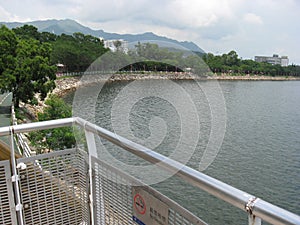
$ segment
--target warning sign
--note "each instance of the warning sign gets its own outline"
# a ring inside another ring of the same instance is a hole
[[[168,206],[150,193],[146,191],[141,187],[133,187],[132,194],[133,192],[133,221],[140,225],[167,225],[168,223],[168,216],[169,210]]]
[[[140,194],[136,194],[134,197],[134,206],[138,214],[143,214],[141,215],[145,214],[146,210],[146,206],[145,202],[143,198]]]

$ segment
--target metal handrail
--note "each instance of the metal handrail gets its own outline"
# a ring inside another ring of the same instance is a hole
[[[18,133],[15,138],[15,142],[19,144],[17,145],[18,153],[21,155],[27,156],[25,157],[30,157],[32,153],[30,148],[25,140],[24,141],[25,137],[24,134],[20,133]],[[15,112],[14,105],[12,105],[11,108],[11,113],[12,123],[13,125],[17,125],[17,120]],[[20,146],[23,151],[22,153],[20,150]]]
[[[10,128],[15,133],[29,132],[38,130],[55,128],[67,126],[78,125],[85,129],[85,130],[93,133],[134,154],[152,163],[159,163],[156,165],[172,172],[176,172],[176,175],[193,185],[196,186],[218,198],[223,200],[245,211],[251,215],[260,218],[265,221],[274,224],[287,224],[300,225],[300,216],[283,209],[229,185],[195,170],[169,158],[131,141],[96,125],[77,117],[71,118],[39,122],[28,124],[24,124],[0,128],[0,136],[5,136],[10,134]]]

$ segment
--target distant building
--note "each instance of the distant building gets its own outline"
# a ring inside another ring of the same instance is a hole
[[[285,67],[287,67],[289,65],[289,61],[288,56],[282,56],[281,59],[281,65]]]
[[[104,40],[104,46],[105,48],[109,48],[112,52],[115,52],[120,51],[125,53],[126,55],[128,52],[128,41],[126,41],[122,39],[117,39],[113,40]]]
[[[279,55],[275,54],[272,56],[255,56],[255,61],[258,62],[264,62],[269,63],[273,65],[280,65],[285,67],[288,66],[289,62],[288,56],[285,56],[279,57]]]

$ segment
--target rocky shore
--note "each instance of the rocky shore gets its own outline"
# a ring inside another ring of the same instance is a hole
[[[109,74],[98,76],[92,76],[87,78],[81,79],[80,75],[79,77],[67,77],[56,80],[56,87],[52,93],[62,97],[68,93],[74,91],[79,87],[84,86],[88,86],[100,82],[114,82],[121,81],[144,80],[156,79],[163,80],[169,79],[172,80],[213,80],[236,81],[293,81],[300,80],[300,77],[290,77],[278,76],[274,77],[270,76],[245,75],[241,76],[235,76],[224,74],[219,75],[215,74],[211,76],[203,77],[199,77],[189,73],[142,73],[140,74]],[[37,113],[42,111],[45,106],[44,101],[39,101],[37,105],[33,106],[28,104],[21,104],[21,106],[28,114],[32,119],[37,118]]]
[[[229,80],[236,81],[240,80],[255,81],[293,81],[300,80],[300,75],[299,77],[287,76],[264,76],[252,75],[234,76],[226,74],[221,74],[223,75],[215,75],[207,77],[208,80]]]
[[[223,74],[219,75],[215,74],[214,75],[205,77],[205,76],[200,77],[189,73],[146,73],[142,74],[109,74],[98,76],[92,76],[87,78],[81,79],[81,77],[69,77],[56,80],[56,87],[52,93],[56,94],[61,97],[71,91],[75,91],[77,87],[91,85],[100,82],[130,81],[137,80],[149,80],[153,79],[164,80],[168,79],[171,80],[223,80],[236,81],[240,80],[255,81],[291,81],[300,80],[300,76],[298,77],[284,76],[267,76],[249,75],[231,76],[233,75]]]
[[[67,77],[56,80],[56,87],[52,93],[57,95],[61,97],[71,91],[75,91],[78,87],[87,86],[102,82],[113,82],[122,81],[145,80],[187,80],[202,79],[206,80],[206,77],[198,77],[192,74],[186,73],[167,73],[169,74],[163,73],[142,73],[140,74],[106,74],[90,76],[86,76],[82,80],[80,76],[76,77]]]
[[[61,97],[68,93],[72,91],[75,91],[77,87],[78,89],[80,82],[80,78],[82,77],[71,77],[67,78],[58,79],[54,82],[56,83],[56,87],[53,91],[52,93],[57,95]]]
[[[80,77],[70,77],[68,78],[58,79],[55,81],[56,85],[56,88],[51,92],[61,97],[62,97],[66,94],[72,91],[75,91],[76,89],[79,85]],[[35,105],[20,103],[20,108],[22,108],[25,113],[26,113],[29,120],[36,120],[37,118],[38,113],[42,112],[45,106],[46,106],[44,102],[45,101],[38,100],[38,104],[36,105]],[[27,121],[22,121],[25,122]]]

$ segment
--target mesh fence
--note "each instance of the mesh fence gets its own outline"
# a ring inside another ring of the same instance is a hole
[[[175,225],[180,225],[205,224],[203,221],[168,198],[150,187],[142,184],[141,182],[134,178],[96,158],[92,157],[93,179],[93,199],[95,212],[94,217],[95,224],[119,225],[124,224],[134,224],[145,225],[143,224],[164,225],[168,224]]]
[[[11,180],[10,163],[9,161],[0,161],[0,224],[15,224],[17,223],[16,216],[16,212],[14,209],[14,200],[12,184]]]
[[[86,153],[77,149],[71,149],[31,157],[23,158],[17,160],[21,199],[24,224],[72,224],[85,225],[90,224],[89,195],[90,190],[88,157]],[[204,224],[201,220],[168,198],[149,186],[143,185],[140,181],[109,165],[97,158],[91,157],[93,179],[91,183],[93,192],[93,203],[94,211],[93,218],[95,224],[121,225],[126,224],[181,225]],[[0,224],[17,224],[12,185],[10,167],[9,161],[2,161],[0,165]]]
[[[89,224],[88,189],[88,175],[87,154],[78,150],[65,150],[63,151],[55,152],[37,156],[18,159],[17,164],[22,163],[26,164],[26,169],[19,169],[18,173],[20,177],[20,183],[21,201],[23,205],[23,215],[25,224]]]

